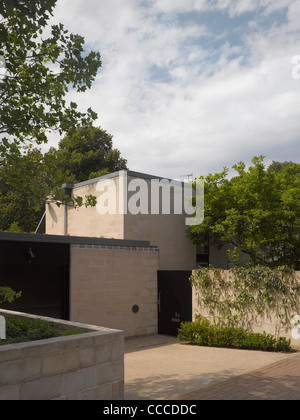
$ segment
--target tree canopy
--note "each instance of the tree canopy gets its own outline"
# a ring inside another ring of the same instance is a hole
[[[89,126],[90,127],[80,127],[61,140],[58,150],[53,147],[47,152],[43,154],[39,148],[30,147],[21,152],[17,146],[11,148],[10,154],[3,159],[0,168],[0,231],[7,230],[26,232],[34,232],[45,210],[45,202],[51,190],[52,199],[59,203],[63,198],[62,184],[79,182],[120,170],[127,169],[126,160],[122,158],[119,150],[113,148],[113,137],[103,129]],[[76,205],[80,204],[80,198],[78,198]]]
[[[290,162],[286,163],[273,162],[268,169],[264,163],[264,156],[253,157],[252,164],[247,170],[245,163],[241,162],[232,167],[238,174],[230,179],[228,177],[229,168],[224,168],[222,172],[208,175],[205,179],[205,215],[204,222],[200,225],[190,227],[188,235],[196,243],[205,244],[211,241],[220,245],[233,245],[234,252],[230,254],[231,258],[236,257],[243,252],[249,256],[252,263],[273,267],[286,265],[299,269],[300,252],[300,164]]]
[[[1,212],[0,229],[7,228],[12,223],[21,223],[23,229],[27,231],[37,216],[31,212],[39,208],[41,199],[45,199],[51,192],[56,196],[61,195],[62,172],[58,167],[56,154],[52,151],[44,155],[37,147],[41,144],[47,143],[48,132],[57,132],[60,137],[81,126],[91,125],[98,115],[89,108],[86,112],[80,112],[76,103],[67,101],[66,97],[69,90],[84,92],[91,87],[101,66],[100,52],[86,51],[84,37],[71,33],[61,24],[49,26],[49,22],[58,0],[2,0],[0,4],[0,202]],[[27,213],[27,223],[23,224]]]
[[[40,143],[47,142],[47,130],[56,130],[61,134],[80,124],[87,124],[96,119],[96,115],[90,108],[86,113],[82,113],[77,110],[77,104],[72,102],[68,105],[65,96],[70,88],[82,92],[89,88],[94,80],[101,65],[100,53],[91,51],[88,55],[84,51],[84,40],[82,36],[69,33],[62,24],[52,26],[50,36],[43,35],[56,4],[56,0],[2,0],[0,6],[0,56],[5,60],[6,74],[0,81],[0,134],[5,135],[2,139],[1,152],[5,153],[8,142],[15,141],[21,143],[30,140]]]
[[[113,149],[113,136],[99,127],[88,126],[84,127],[80,127],[66,135],[59,143],[59,149],[57,153],[60,168],[65,172],[72,174],[76,182],[80,182],[120,170],[127,169],[127,161],[121,157],[121,152],[117,149]]]
[[[56,191],[56,195],[62,192],[61,186],[64,182],[64,173],[58,169],[58,160],[55,152],[50,152],[43,154],[39,149],[31,147],[22,152],[15,146],[7,157],[2,160],[0,167],[0,231],[9,230],[27,232],[34,232],[45,210],[45,202],[50,191]]]

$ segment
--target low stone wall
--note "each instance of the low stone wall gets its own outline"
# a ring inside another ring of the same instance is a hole
[[[292,347],[300,348],[300,327],[299,329],[299,339],[293,338],[292,332],[295,327],[292,322],[292,318],[297,315],[300,315],[300,296],[299,294],[298,313],[291,314],[291,319],[289,324],[284,327],[280,325],[280,322],[276,319],[275,314],[271,312],[266,310],[266,312],[258,316],[247,319],[248,324],[250,325],[253,332],[260,333],[266,332],[268,334],[272,334],[278,337],[278,336],[285,337],[291,340]],[[196,315],[200,315],[205,317],[213,323],[214,315],[210,314],[208,309],[200,305],[199,300],[198,293],[193,286],[193,314],[194,320]],[[230,273],[226,270],[223,271],[224,280],[226,281],[226,279],[229,274]],[[300,285],[300,272],[298,270],[295,275]],[[300,326],[300,320],[297,324]]]
[[[14,315],[34,319],[39,318],[56,324],[67,329],[82,329],[85,333],[76,335],[9,345],[0,346],[0,400],[122,400],[124,396],[124,335],[122,331],[89,325],[24,314],[8,311],[0,310],[0,315]]]

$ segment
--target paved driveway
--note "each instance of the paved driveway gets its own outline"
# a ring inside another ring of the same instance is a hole
[[[263,395],[256,392],[259,384],[261,390],[269,388],[269,394],[265,393],[262,399],[270,399],[273,394],[278,400],[281,395],[288,395],[294,400],[300,387],[300,358],[299,353],[287,354],[201,347],[180,344],[176,338],[160,335],[149,337],[125,340],[125,400],[156,400],[189,399],[197,400],[204,399],[246,399],[247,395],[256,399]],[[269,385],[276,382],[277,388],[272,390]],[[251,384],[251,390],[247,393],[246,384]],[[221,393],[227,389],[227,394]],[[285,393],[284,386],[287,388]],[[294,388],[295,392],[291,393]]]

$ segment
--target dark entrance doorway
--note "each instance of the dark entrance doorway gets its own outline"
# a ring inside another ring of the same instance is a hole
[[[1,285],[9,287],[17,292],[22,291],[22,296],[11,303],[4,303],[0,306],[5,309],[61,319],[69,320],[69,245],[57,243],[46,243],[23,241],[0,241],[0,275]]]
[[[158,333],[167,335],[176,336],[181,322],[186,321],[192,321],[192,288],[189,279],[191,277],[192,271],[158,271]]]

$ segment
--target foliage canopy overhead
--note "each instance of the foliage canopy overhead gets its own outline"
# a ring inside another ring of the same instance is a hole
[[[91,87],[102,64],[99,52],[87,52],[83,36],[69,32],[62,24],[50,25],[50,20],[58,0],[2,0],[0,4],[0,187],[1,229],[26,218],[26,224],[21,222],[22,228],[29,231],[36,218],[31,211],[40,209],[41,201],[51,194],[57,197],[61,196],[64,171],[58,169],[58,157],[53,150],[44,155],[36,146],[47,142],[48,132],[57,132],[60,137],[81,126],[91,125],[98,115],[89,108],[86,112],[80,112],[76,103],[67,101],[67,94],[71,89],[82,93]]]
[[[76,182],[81,182],[117,171],[127,169],[127,163],[126,159],[122,158],[119,149],[113,149],[113,136],[99,127],[88,126],[84,127],[80,127],[66,135],[59,143],[59,149],[57,153],[59,164],[63,171],[72,174]]]
[[[220,245],[232,246],[233,250],[230,254],[231,259],[237,261],[237,257],[243,252],[250,258],[251,263],[275,267],[287,265],[295,268],[299,268],[300,253],[300,164],[274,162],[268,169],[264,163],[264,156],[252,158],[252,165],[247,170],[245,164],[241,162],[233,166],[238,175],[228,179],[228,168],[224,168],[223,172],[209,175],[205,178],[205,216],[204,221],[201,225],[193,226],[189,229],[189,237],[196,243],[205,244],[211,241]]]
[[[69,89],[75,89],[79,92],[83,92],[91,86],[101,65],[100,53],[91,51],[88,55],[84,50],[84,38],[80,35],[69,33],[62,24],[47,27],[56,4],[57,0],[2,0],[0,6],[0,56],[4,57],[6,68],[6,75],[0,78],[0,133],[1,137],[0,150],[2,154],[6,153],[11,142],[23,143],[29,141],[35,141],[38,145],[47,141],[47,131],[56,130],[61,134],[78,125],[90,123],[98,117],[90,108],[84,113],[78,111],[76,103],[72,102],[68,104],[65,97]]]

